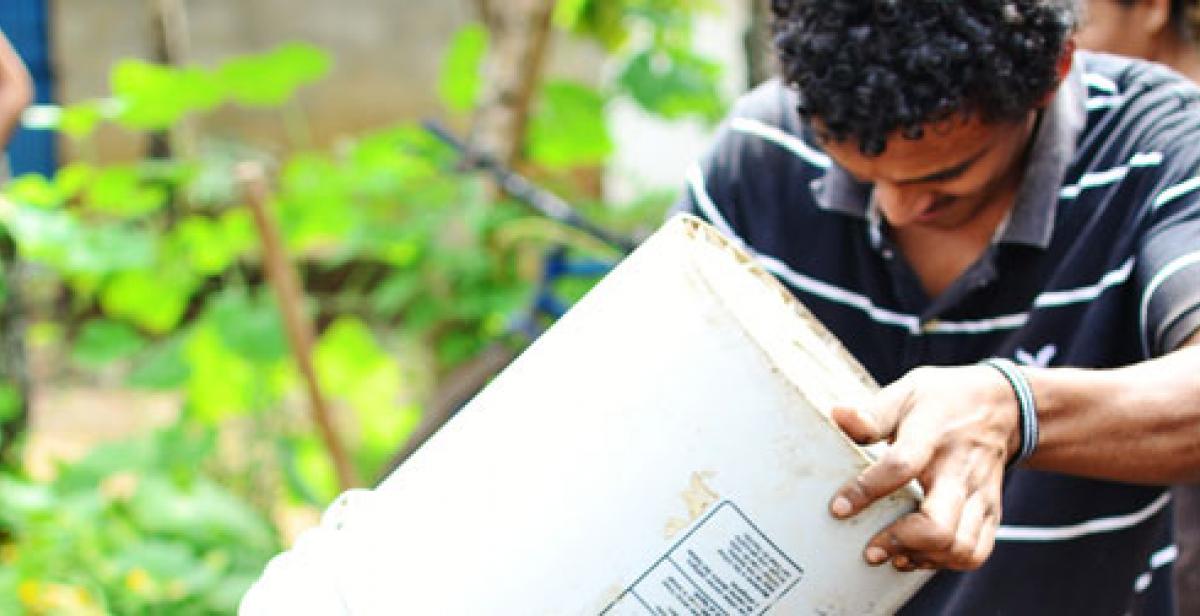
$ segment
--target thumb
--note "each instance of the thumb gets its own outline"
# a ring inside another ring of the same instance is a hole
[[[833,406],[829,414],[838,427],[852,440],[860,445],[873,443],[882,439],[884,435],[876,418],[861,405],[842,403],[838,403]]]
[[[914,378],[911,374],[883,388],[873,395],[862,399],[840,401],[831,408],[830,416],[846,435],[859,444],[869,444],[892,438],[896,432],[897,424],[910,404]]]

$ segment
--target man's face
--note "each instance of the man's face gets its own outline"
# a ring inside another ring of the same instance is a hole
[[[1116,0],[1088,0],[1084,21],[1077,33],[1077,40],[1080,48],[1135,57],[1150,57],[1151,49],[1149,49],[1150,37],[1143,34],[1139,26],[1144,18],[1143,9],[1137,2],[1132,5],[1123,5]]]
[[[864,155],[859,150],[855,138],[842,141],[827,140],[823,143],[825,150],[837,163],[860,181],[873,184],[875,201],[889,225],[898,229],[913,226],[947,230],[963,228],[978,220],[980,213],[993,207],[1008,206],[1001,198],[1019,185],[1023,155],[1031,135],[1036,115],[1032,110],[1025,121],[1005,123],[985,123],[974,117],[955,117],[927,127],[921,139],[911,140],[896,134],[888,139],[884,153],[874,157]]]

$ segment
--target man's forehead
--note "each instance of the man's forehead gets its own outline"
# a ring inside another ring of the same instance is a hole
[[[992,144],[1003,131],[1012,130],[1012,126],[981,122],[977,117],[958,118],[928,125],[920,137],[913,139],[897,132],[889,136],[884,152],[875,156],[861,154],[853,138],[841,140],[826,140],[823,144],[827,152],[850,172],[878,172],[885,169],[888,176],[896,180],[915,180],[927,176],[951,171],[975,159]]]

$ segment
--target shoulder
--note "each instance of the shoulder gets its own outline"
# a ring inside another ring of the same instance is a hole
[[[1080,52],[1078,57],[1083,67],[1083,77],[1087,91],[1086,103],[1088,120],[1084,139],[1102,140],[1110,145],[1103,150],[1134,148],[1143,151],[1172,152],[1193,160],[1200,152],[1200,88],[1188,79],[1161,65],[1145,61],[1104,54]]]
[[[745,160],[750,159],[792,173],[823,173],[830,165],[830,160],[817,143],[814,136],[798,114],[799,94],[776,78],[760,85],[738,99],[725,121],[716,147],[719,152]]]

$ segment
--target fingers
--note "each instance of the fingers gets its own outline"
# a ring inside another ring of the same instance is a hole
[[[831,410],[831,417],[841,430],[852,440],[861,445],[877,442],[883,438],[882,431],[874,417],[867,412],[856,407],[838,405]]]
[[[918,511],[904,516],[873,538],[868,544],[867,561],[876,564],[886,559],[880,559],[881,550],[887,552],[889,556],[924,557],[948,552],[954,545],[958,528],[968,496],[962,476],[964,472],[961,465],[955,464],[955,468],[941,468],[942,474],[936,475]],[[901,560],[897,565],[903,567],[905,561]],[[872,546],[880,549],[871,550]]]
[[[867,467],[858,477],[842,486],[835,495],[830,504],[830,511],[835,517],[844,518],[855,515],[879,499],[887,496],[915,479],[928,465],[933,452],[931,447],[905,447],[898,443],[886,451],[878,460]]]
[[[1000,518],[1005,443],[1000,441],[1007,435],[999,419],[1010,400],[997,401],[991,382],[969,377],[971,368],[915,370],[881,391],[866,404],[837,406],[831,415],[847,436],[861,443],[886,441],[891,443],[880,457],[835,493],[828,507],[835,518],[852,517],[916,479],[927,492],[919,510],[899,519],[869,542],[863,555],[869,563],[880,564],[890,560],[896,569],[941,568],[968,570],[980,567],[991,553]]]
[[[877,500],[886,496],[913,480],[928,465],[933,453],[935,432],[902,422],[912,405],[912,374],[879,391],[866,410],[840,406],[833,410],[833,418],[851,438],[861,443],[873,442],[894,436],[896,442],[881,456],[857,477],[841,487],[830,502],[830,511],[835,517],[843,518],[855,515]]]
[[[999,482],[968,493],[961,488],[965,483],[962,477],[945,476],[932,487],[920,510],[905,516],[874,537],[868,544],[864,557],[871,565],[878,565],[890,559],[897,570],[908,571],[923,568],[970,570],[979,568],[991,554],[1000,518],[1000,496]]]
[[[911,395],[913,378],[911,374],[880,390],[869,400],[852,403],[838,403],[831,410],[831,417],[837,424],[851,439],[860,444],[868,444],[891,438],[895,433],[897,426],[911,404]]]

